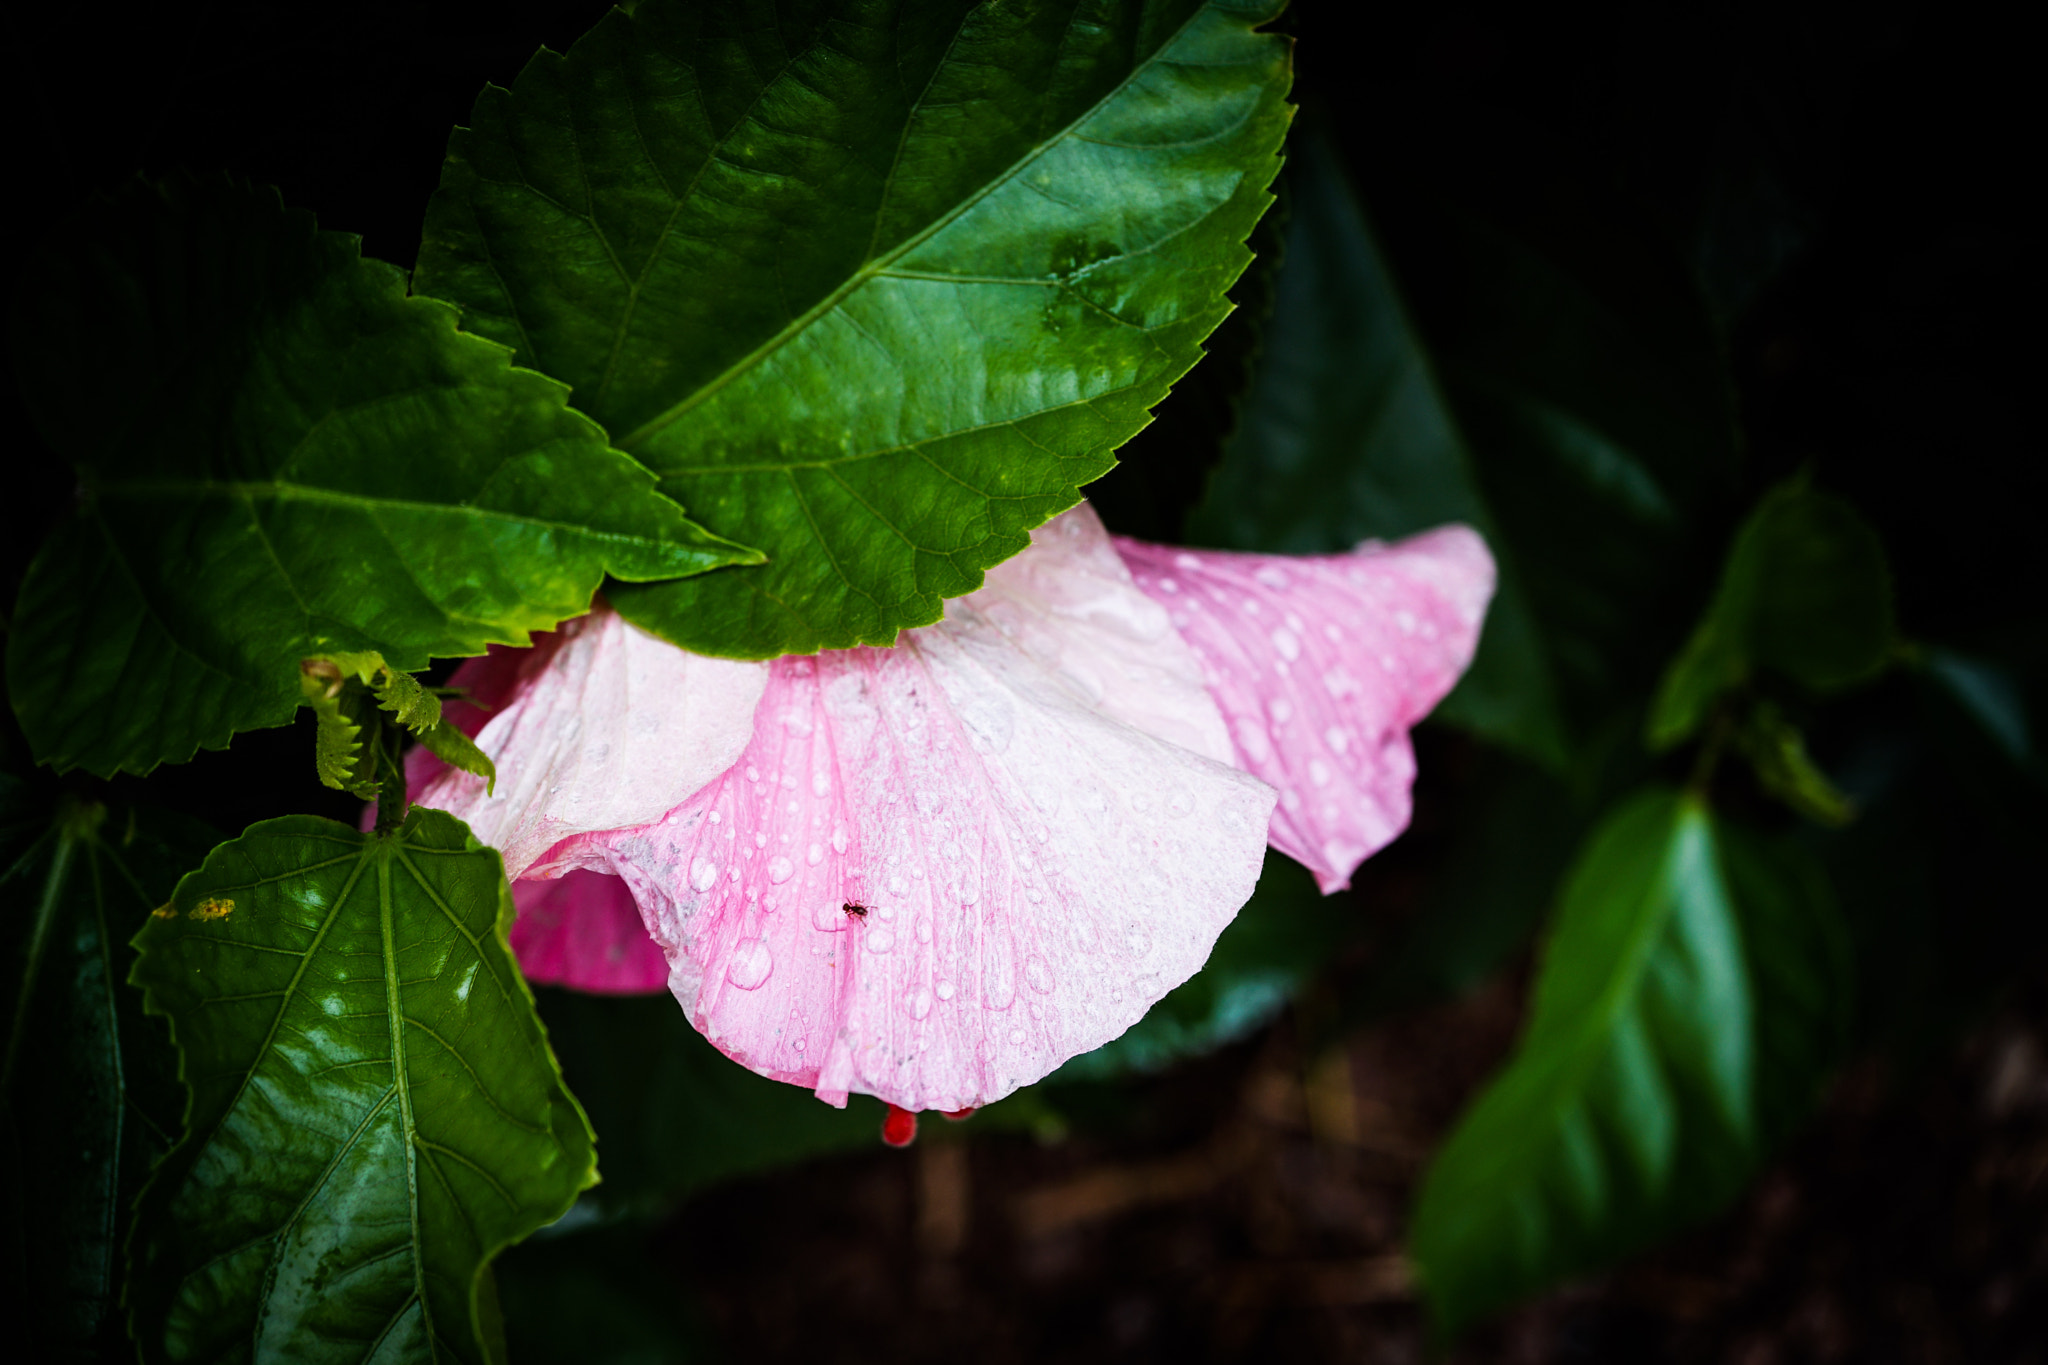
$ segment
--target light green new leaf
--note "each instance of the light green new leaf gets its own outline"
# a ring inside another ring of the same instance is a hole
[[[1736,533],[1714,600],[1686,646],[1665,672],[1647,724],[1647,740],[1656,750],[1674,747],[1696,732],[1716,698],[1746,682],[1755,667],[1770,669],[1819,692],[1838,689],[1875,676],[1891,658],[1896,641],[1888,570],[1880,538],[1846,502],[1811,488],[1803,475],[1770,491]]]
[[[693,649],[743,658],[893,641],[899,628],[928,624],[1104,472],[1228,310],[1225,292],[1250,260],[1243,242],[1266,205],[1287,120],[1288,44],[1254,30],[1279,12],[1277,0],[829,0],[797,9],[760,0],[714,6],[650,0],[602,21],[563,56],[541,52],[508,90],[488,88],[455,136],[428,219],[415,287],[463,306],[465,326],[517,348],[519,359],[571,384],[575,400],[714,530],[764,548],[767,567],[609,594],[629,619]]]
[[[212,852],[136,940],[141,954],[133,973],[150,1011],[170,1018],[190,1096],[185,1134],[143,1194],[131,1254],[131,1325],[148,1361],[280,1358],[311,1362],[484,1360],[486,1263],[498,1250],[559,1217],[595,1178],[592,1132],[567,1090],[504,937],[514,911],[500,860],[448,814],[415,807],[398,832],[382,837],[309,816],[266,821]]]
[[[1695,797],[1653,790],[1630,801],[1597,828],[1565,886],[1534,993],[1529,1025],[1513,1059],[1463,1117],[1424,1179],[1409,1239],[1437,1322],[1450,1331],[1557,1280],[1607,1264],[1721,1207],[1746,1181],[1769,1144],[1796,1120],[1840,1042],[1843,957],[1825,884],[1795,851],[1758,844],[1719,825]]]
[[[1512,555],[1479,491],[1473,460],[1329,139],[1306,128],[1290,165],[1291,213],[1273,320],[1237,430],[1189,527],[1194,539],[1222,547],[1271,553],[1325,554],[1346,551],[1369,537],[1393,539],[1454,521],[1480,529],[1502,566],[1500,583],[1472,666],[1437,714],[1532,755],[1555,762],[1563,742],[1552,673]]]
[[[357,238],[316,230],[310,214],[284,211],[274,191],[216,180],[131,185],[92,204],[53,239],[13,317],[20,386],[46,443],[80,468],[79,511],[45,546],[24,580],[8,645],[8,689],[37,758],[63,769],[140,771],[225,744],[237,730],[287,723],[298,703],[301,658],[373,650],[401,674],[437,657],[472,655],[584,612],[603,575],[655,580],[759,558],[703,532],[546,377],[514,369],[504,349],[458,332],[448,306],[408,295],[400,271],[360,256]]]
[[[111,1360],[132,1354],[118,1309],[122,1244],[134,1195],[175,1134],[181,1100],[170,1045],[161,1023],[143,1018],[141,996],[127,987],[128,938],[213,842],[201,828],[159,811],[126,812],[35,791],[29,783],[0,775],[0,917],[6,921],[5,976],[0,982],[0,1016],[7,1024],[4,1074],[0,1074],[0,1162],[5,1190],[0,1216],[0,1279],[16,1288],[8,1334],[22,1360]]]

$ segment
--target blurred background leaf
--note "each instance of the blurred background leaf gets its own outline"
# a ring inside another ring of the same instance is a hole
[[[52,782],[0,774],[0,913],[7,937],[0,1000],[7,1026],[4,1074],[0,1074],[0,1251],[5,1279],[20,1292],[11,1329],[19,1348],[40,1361],[111,1360],[133,1356],[119,1308],[122,1254],[134,1195],[180,1129],[183,1101],[163,1024],[143,1017],[140,995],[126,986],[131,936],[167,898],[180,875],[200,862],[217,836],[196,822],[167,812],[106,807],[58,792]]]
[[[1611,1262],[1723,1207],[1755,1171],[1773,1138],[1804,1114],[1840,1044],[1844,981],[1825,881],[1792,850],[1730,849],[1727,833],[1696,796],[1652,790],[1627,801],[1595,830],[1567,879],[1545,946],[1525,1035],[1511,1061],[1466,1112],[1424,1178],[1409,1236],[1427,1299],[1438,1324],[1452,1331],[1538,1288]]]

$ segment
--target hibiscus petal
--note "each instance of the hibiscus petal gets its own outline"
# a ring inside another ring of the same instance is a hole
[[[515,682],[474,738],[499,770],[495,795],[487,795],[483,779],[445,768],[423,784],[414,799],[461,817],[481,841],[500,850],[509,876],[516,879],[555,843],[572,835],[654,821],[733,764],[752,736],[754,710],[768,681],[767,665],[694,656],[641,631],[606,608],[564,626],[546,645],[518,664]],[[494,655],[476,663],[475,679],[494,693],[503,690],[505,665]]]
[[[1347,555],[1290,557],[1180,550],[1118,538],[1116,545],[1140,589],[1168,610],[1176,628],[1202,659],[1213,695],[1229,722],[1239,764],[1279,789],[1280,799],[1271,822],[1271,844],[1311,869],[1325,893],[1344,888],[1359,862],[1395,838],[1409,823],[1415,762],[1407,732],[1447,694],[1472,658],[1495,579],[1494,563],[1478,533],[1454,524],[1390,545],[1369,541]]]
[[[566,985],[579,990],[603,994],[650,993],[665,989],[670,972],[665,955],[648,933],[630,890],[620,878],[588,871],[572,871],[558,878],[545,880],[522,879],[511,883],[517,914],[508,939],[525,975],[533,981]]]
[[[1039,530],[1032,549],[990,575],[982,592],[953,602],[941,625],[905,633],[896,646],[774,661],[752,741],[735,766],[655,823],[565,839],[532,868],[536,875],[587,867],[623,878],[670,963],[670,985],[696,1026],[725,1053],[760,1073],[810,1087],[833,1104],[860,1090],[905,1108],[956,1111],[992,1102],[1121,1033],[1161,996],[1193,974],[1257,882],[1273,791],[1208,754],[1228,752],[1228,737],[1194,660],[1161,611],[1136,590],[1091,512],[1079,508]],[[1155,727],[1197,747],[1156,738]]]

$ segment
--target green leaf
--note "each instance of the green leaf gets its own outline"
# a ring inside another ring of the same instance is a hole
[[[1361,906],[1349,893],[1323,897],[1305,868],[1269,849],[1256,892],[1218,939],[1203,969],[1156,1003],[1146,1015],[1122,1035],[1094,1051],[1071,1059],[1046,1079],[1050,1083],[1100,1080],[1132,1073],[1154,1074],[1182,1058],[1200,1055],[1243,1038],[1272,1020],[1295,996],[1301,987],[1363,925]]]
[[[1769,492],[1737,532],[1713,602],[1686,646],[1664,674],[1647,725],[1647,740],[1655,750],[1673,748],[1696,732],[1716,698],[1745,684],[1757,667],[1773,670],[1815,691],[1833,691],[1871,678],[1888,664],[1897,645],[1888,570],[1880,538],[1846,502],[1811,488],[1802,474]]]
[[[1291,211],[1273,318],[1238,428],[1188,528],[1192,539],[1223,547],[1277,553],[1323,554],[1341,552],[1370,537],[1393,539],[1456,520],[1480,529],[1502,563],[1501,583],[1472,666],[1437,714],[1549,762],[1561,758],[1563,738],[1550,662],[1510,553],[1480,492],[1472,454],[1445,399],[1430,357],[1408,319],[1388,269],[1328,137],[1309,124],[1301,131],[1288,173]]]
[[[450,307],[408,295],[399,270],[360,257],[357,238],[316,230],[310,214],[284,211],[274,191],[215,179],[130,185],[90,206],[54,238],[13,314],[14,353],[23,393],[46,444],[80,468],[79,511],[50,538],[24,580],[8,647],[8,689],[37,758],[62,769],[139,771],[226,744],[235,731],[287,723],[297,705],[300,659],[374,650],[398,673],[424,668],[432,657],[477,654],[584,612],[603,575],[660,579],[758,558],[699,529],[547,379],[513,368],[504,349],[458,332]]]
[[[1228,310],[1225,293],[1250,260],[1243,242],[1265,207],[1287,121],[1288,44],[1254,30],[1279,12],[1278,0],[1008,0],[829,0],[794,11],[762,0],[720,6],[649,0],[630,14],[616,10],[562,56],[542,51],[508,90],[487,88],[455,137],[428,218],[415,287],[461,304],[467,325],[572,386],[574,398],[715,530],[766,549],[766,568],[607,594],[628,618],[690,648],[739,658],[893,642],[898,629],[928,624],[1104,472]]]
[[[1626,803],[1597,829],[1566,883],[1543,960],[1526,1032],[1512,1060],[1463,1117],[1425,1177],[1409,1238],[1432,1314],[1449,1331],[1565,1277],[1604,1265],[1724,1206],[1751,1175],[1768,1143],[1795,1119],[1840,1042],[1842,939],[1822,879],[1796,852],[1730,834],[1694,796],[1651,790]]]
[[[117,1359],[132,1352],[118,1309],[121,1249],[132,1199],[176,1132],[180,1099],[169,1042],[160,1024],[143,1018],[141,996],[123,984],[131,953],[125,941],[213,842],[202,829],[160,811],[117,811],[64,796],[51,805],[26,782],[0,775],[0,897],[9,918],[6,972],[0,1002],[8,1022],[4,1075],[0,1077],[0,1162],[5,1164],[4,1281],[17,1287],[9,1333],[26,1360]]]
[[[513,908],[499,858],[446,813],[415,808],[394,835],[364,834],[314,816],[269,820],[214,850],[138,937],[134,977],[151,1012],[169,1017],[190,1097],[185,1134],[142,1195],[131,1253],[130,1320],[146,1361],[262,1357],[281,1352],[305,1361],[484,1359],[483,1273],[495,1252],[560,1216],[595,1178],[592,1132],[561,1076],[505,939]]]
[[[474,742],[469,736],[443,718],[419,736],[422,745],[437,758],[454,768],[487,779],[487,794],[494,793],[495,769],[493,761]]]
[[[1803,733],[1785,718],[1781,708],[1767,699],[1759,700],[1743,721],[1736,740],[1764,790],[1808,818],[1831,828],[1843,827],[1855,817],[1854,805],[1817,766],[1807,752]]]
[[[582,1198],[577,1214],[606,1219],[665,1212],[679,1199],[720,1179],[784,1165],[833,1151],[870,1148],[878,1144],[883,1108],[869,1097],[856,1097],[845,1110],[822,1103],[808,1090],[758,1075],[732,1063],[697,1033],[668,993],[637,997],[604,997],[544,987],[539,990],[540,1008],[566,1076],[604,1138],[605,1182]]]

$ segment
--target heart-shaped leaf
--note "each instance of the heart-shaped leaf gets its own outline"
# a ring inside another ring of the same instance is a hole
[[[759,558],[698,528],[588,419],[566,408],[562,386],[513,367],[503,348],[457,332],[453,309],[408,295],[399,270],[361,257],[355,237],[316,230],[309,214],[284,211],[273,190],[211,180],[130,186],[92,205],[56,236],[14,315],[15,356],[24,394],[46,443],[80,468],[79,512],[46,545],[25,578],[8,645],[8,689],[37,757],[60,768],[139,771],[225,745],[235,731],[287,723],[299,702],[299,661],[308,656],[375,650],[398,672],[418,671],[434,657],[476,654],[584,612],[603,575],[655,580]]]
[[[761,0],[717,6],[651,0],[609,16],[562,56],[541,52],[508,90],[488,89],[455,137],[429,216],[415,287],[463,306],[466,326],[517,348],[519,359],[571,384],[575,399],[714,529],[766,549],[766,568],[611,594],[618,610],[645,627],[698,651],[748,658],[893,641],[899,628],[929,624],[1103,472],[1229,309],[1224,293],[1250,260],[1243,242],[1265,207],[1287,121],[1288,44],[1254,30],[1279,12],[1275,0],[990,0],[834,0],[796,11]]]
[[[185,1134],[142,1195],[131,1253],[131,1324],[147,1361],[283,1357],[308,1361],[483,1361],[492,1317],[485,1275],[491,1255],[561,1215],[594,1178],[593,1135],[566,1088],[505,939],[513,908],[499,857],[448,814],[415,807],[397,833],[383,837],[304,815],[265,822],[212,852],[139,936],[134,981],[146,990],[146,1008],[170,1018],[190,1096]]]

